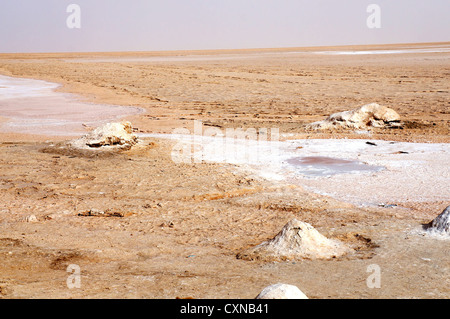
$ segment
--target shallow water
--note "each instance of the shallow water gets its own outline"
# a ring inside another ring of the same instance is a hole
[[[322,156],[308,156],[304,157],[295,157],[287,160],[286,162],[294,166],[296,171],[304,175],[309,176],[321,177],[322,176],[329,176],[339,174],[366,172],[376,172],[385,168],[382,166],[368,165],[356,160],[348,160]]]
[[[80,101],[70,94],[55,92],[59,85],[54,83],[31,79],[14,78],[0,75],[0,116],[6,118],[6,122],[0,124],[0,131],[5,132],[52,135],[79,135],[86,132],[86,127],[95,127],[128,116],[141,113],[142,109],[131,107],[94,104]]]

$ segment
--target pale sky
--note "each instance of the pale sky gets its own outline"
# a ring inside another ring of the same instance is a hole
[[[147,51],[168,50],[255,48],[316,46],[331,45],[374,44],[450,41],[450,0],[159,0],[0,0],[0,53],[21,52]],[[80,9],[80,28],[69,28],[66,23],[70,14],[65,11],[70,4],[77,4]],[[366,25],[369,14],[366,8],[371,4],[377,4],[380,9],[380,28],[370,28]]]

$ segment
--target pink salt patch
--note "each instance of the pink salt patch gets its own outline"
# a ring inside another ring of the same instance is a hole
[[[307,176],[326,176],[338,174],[358,172],[376,172],[384,169],[382,166],[368,165],[356,160],[349,160],[320,156],[307,156],[305,157],[296,157],[288,159],[286,162],[294,166],[297,172]]]

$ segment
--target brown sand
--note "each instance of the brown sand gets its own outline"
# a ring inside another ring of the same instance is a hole
[[[63,137],[34,136],[17,134],[1,134],[0,179],[0,298],[253,298],[267,285],[279,282],[296,285],[310,298],[449,298],[450,242],[424,236],[414,231],[435,217],[447,206],[448,202],[415,203],[406,208],[360,208],[325,197],[308,193],[299,187],[275,184],[234,170],[232,165],[206,164],[174,164],[170,156],[173,141],[146,139],[146,146],[115,155],[94,156],[59,150],[49,141],[61,141]],[[378,129],[370,138],[449,143],[449,91],[450,59],[448,53],[417,53],[359,56],[323,56],[294,52],[300,49],[292,49],[288,55],[281,50],[209,52],[0,55],[0,74],[47,80],[63,84],[62,91],[79,94],[90,102],[145,107],[148,113],[128,118],[140,132],[171,133],[177,126],[191,129],[194,118],[218,127],[279,127],[281,133],[293,133],[292,137],[362,137],[342,132],[326,133],[305,132],[302,124],[322,119],[332,113],[375,102],[395,109],[406,122],[404,129]],[[293,217],[312,225],[327,237],[340,239],[357,249],[357,254],[329,261],[308,260],[293,262],[268,263],[235,259],[237,253],[273,237]],[[112,59],[204,54],[218,56],[222,54],[243,54],[242,58],[173,61],[94,62],[93,59]],[[68,264],[78,264],[81,269],[81,288],[69,289],[66,284]],[[378,264],[381,270],[381,288],[369,288],[367,266]],[[103,217],[82,214],[92,208],[110,212]],[[25,222],[29,215],[36,215],[38,222]]]
[[[281,132],[306,136],[302,124],[323,119],[330,114],[374,102],[393,108],[407,121],[406,130],[384,130],[377,133],[376,138],[416,141],[447,141],[449,134],[449,64],[448,53],[421,53],[337,56],[297,53],[301,49],[293,49],[286,51],[276,50],[259,52],[255,50],[245,51],[205,52],[207,58],[192,61],[172,60],[173,56],[165,56],[166,62],[151,62],[159,53],[71,54],[0,55],[0,70],[2,74],[36,78],[64,84],[61,90],[79,94],[89,101],[108,104],[140,106],[150,110],[146,116],[131,118],[133,123],[144,132],[171,133],[175,127],[190,127],[192,119],[196,119],[221,127],[279,127]],[[418,45],[383,46],[372,49],[423,48]],[[202,52],[181,52],[171,53],[183,57],[198,57]],[[216,56],[218,60],[210,60],[210,56]],[[133,57],[136,62],[126,62]],[[163,52],[159,54],[159,58],[164,58]],[[322,47],[314,51],[324,51]],[[119,62],[122,57],[125,62]]]

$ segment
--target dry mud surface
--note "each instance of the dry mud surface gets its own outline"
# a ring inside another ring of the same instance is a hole
[[[297,286],[310,298],[450,298],[450,240],[425,234],[421,228],[448,207],[450,199],[439,184],[440,198],[428,201],[408,199],[390,206],[363,206],[310,192],[300,184],[267,179],[231,164],[209,163],[174,163],[171,154],[176,140],[147,136],[139,146],[116,153],[79,151],[59,147],[66,136],[12,133],[0,133],[0,298],[255,298],[266,286],[280,282]],[[449,90],[450,58],[447,52],[414,52],[391,54],[339,55],[301,52],[297,49],[258,51],[94,54],[0,55],[0,73],[9,76],[39,79],[62,84],[58,91],[79,94],[80,99],[96,103],[146,108],[146,113],[128,117],[138,133],[172,133],[175,128],[183,127],[193,131],[193,119],[220,128],[235,127],[278,128],[285,138],[306,139],[346,138],[404,142],[449,143]],[[326,237],[339,240],[353,248],[353,253],[329,260],[296,260],[272,262],[237,259],[239,253],[272,238],[293,218],[310,224]],[[332,113],[354,108],[372,101],[395,109],[405,122],[403,129],[381,129],[356,134],[347,132],[311,132],[304,129],[304,125],[324,118]],[[79,265],[81,272],[81,287],[68,289],[68,265]],[[371,265],[379,266],[381,277],[380,288],[370,288]],[[403,46],[371,48],[337,48],[341,50],[397,50]],[[435,181],[423,178],[420,186],[432,189]],[[347,177],[343,187],[351,187],[351,178]],[[330,189],[340,181],[334,176]],[[4,114],[0,124],[9,119]]]

